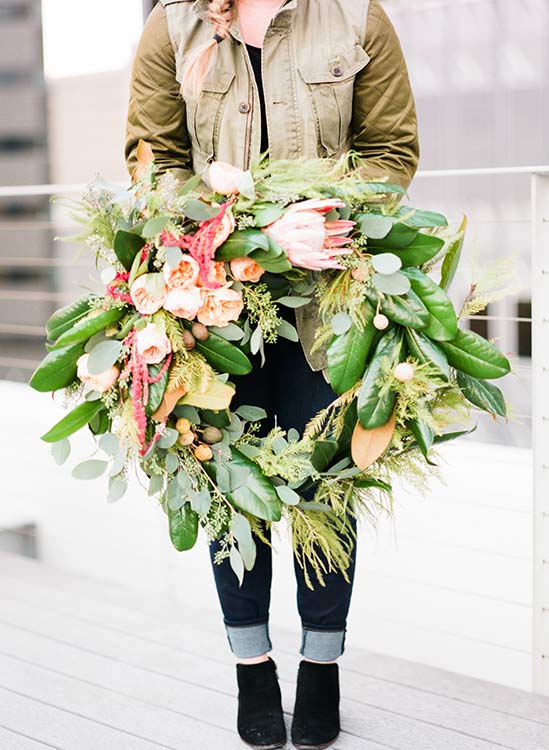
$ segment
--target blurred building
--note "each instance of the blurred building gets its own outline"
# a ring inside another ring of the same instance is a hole
[[[50,177],[48,148],[48,120],[46,114],[46,93],[43,70],[41,5],[39,0],[4,0],[0,5],[0,185],[26,185],[47,183]],[[41,349],[43,323],[52,306],[45,296],[53,291],[55,284],[49,264],[51,252],[51,232],[48,225],[49,209],[48,199],[37,197],[0,199],[0,288],[0,374],[19,378],[27,374],[20,364],[33,359]]]

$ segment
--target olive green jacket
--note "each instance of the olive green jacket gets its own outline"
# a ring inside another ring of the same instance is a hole
[[[269,155],[271,159],[334,157],[352,148],[364,158],[363,172],[366,179],[386,178],[407,188],[415,172],[419,153],[415,107],[404,58],[397,36],[378,0],[286,0],[267,30],[263,47],[263,73],[268,129]],[[250,62],[236,19],[226,40],[218,45],[215,61],[207,75],[200,94],[186,93],[183,100],[180,90],[188,53],[213,36],[213,28],[207,19],[208,0],[162,0],[148,17],[133,65],[126,139],[126,162],[131,173],[136,165],[138,143],[141,138],[151,145],[160,174],[170,169],[183,179],[200,172],[215,158],[245,169],[260,155],[261,127],[259,96]],[[298,326],[310,366],[319,370],[326,364],[321,352],[311,356],[309,349],[317,314],[310,304],[299,311]]]

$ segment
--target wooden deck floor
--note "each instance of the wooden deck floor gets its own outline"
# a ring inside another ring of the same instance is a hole
[[[170,602],[88,578],[62,572],[25,558],[0,552],[0,750],[36,750],[53,747],[64,750],[214,750],[238,750],[243,747],[234,730],[236,704],[234,670],[218,619],[190,607],[185,611]],[[492,750],[499,747],[517,750],[549,750],[549,699],[355,649],[348,651],[342,662],[342,718],[344,731],[335,746],[339,750]],[[297,633],[278,631],[274,638],[288,721],[290,717],[298,657],[296,653]]]

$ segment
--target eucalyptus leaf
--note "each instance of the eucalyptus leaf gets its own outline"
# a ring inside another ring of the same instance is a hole
[[[155,495],[161,492],[163,488],[164,484],[164,478],[160,475],[153,475],[150,479],[148,489],[148,495],[151,496]]]
[[[109,476],[113,477],[120,473],[123,469],[126,463],[127,459],[127,454],[128,450],[126,444],[122,444],[119,449],[116,453],[113,458],[113,462],[110,468],[109,472]]]
[[[159,439],[157,444],[159,448],[168,449],[173,447],[176,443],[180,434],[174,429],[170,428],[166,428],[164,433]]]
[[[120,443],[119,439],[115,434],[111,433],[106,433],[101,436],[98,442],[99,447],[101,450],[109,455],[114,455],[118,451],[120,447]]]
[[[342,312],[333,316],[331,320],[331,326],[334,334],[339,335],[345,334],[351,327],[353,323],[351,316],[346,313]]]
[[[165,280],[162,273],[147,273],[144,277],[146,290],[151,297],[156,300],[161,298],[165,290]]]
[[[236,414],[246,421],[254,422],[262,420],[267,418],[267,412],[262,408],[254,406],[243,405],[236,408]]]
[[[394,218],[377,215],[367,215],[360,221],[360,229],[363,234],[372,239],[382,239],[388,235],[392,228],[394,223]]]
[[[240,588],[243,584],[245,568],[243,559],[241,555],[236,546],[232,546],[230,550],[229,557],[231,567],[237,578]]]
[[[208,489],[204,487],[198,492],[193,492],[190,496],[190,501],[192,509],[201,517],[203,517],[207,515],[211,507],[211,497]]]
[[[122,342],[115,340],[107,340],[99,343],[90,352],[87,362],[87,367],[90,374],[100,374],[110,369],[116,363],[120,356],[122,351]]]
[[[278,495],[281,500],[285,505],[294,506],[298,505],[301,501],[301,496],[292,489],[286,485],[281,485],[276,487],[276,491]]]
[[[164,252],[166,260],[167,266],[171,269],[177,268],[183,256],[182,252],[180,248],[176,246],[170,246],[164,248]]]
[[[213,326],[209,328],[210,333],[213,333],[228,341],[241,341],[244,337],[244,332],[239,326],[234,323],[230,323],[226,326],[222,327],[217,327]]]
[[[94,459],[90,459],[77,464],[72,471],[72,476],[77,479],[88,480],[98,478],[104,474],[109,463],[106,461]]]
[[[375,273],[372,276],[372,282],[374,286],[378,291],[388,295],[396,295],[401,296],[410,291],[411,285],[410,281],[400,270],[390,275]]]
[[[179,460],[177,455],[172,452],[168,452],[165,459],[165,463],[166,471],[171,474],[175,473],[179,467]]]
[[[238,547],[244,563],[246,570],[251,570],[255,563],[257,551],[255,542],[252,536],[250,523],[246,517],[238,513],[233,516],[231,526],[231,530],[233,535],[238,543]]]
[[[63,465],[69,457],[71,452],[71,446],[70,442],[66,437],[56,442],[51,445],[51,452],[54,459],[57,465]]]
[[[372,266],[377,273],[390,276],[390,275],[394,274],[402,268],[402,262],[399,256],[392,253],[382,253],[373,256],[371,262]]]
[[[299,336],[295,326],[284,320],[283,319],[277,328],[277,332],[279,336],[288,340],[295,342],[299,342]]]
[[[126,492],[128,487],[128,483],[126,479],[122,477],[111,477],[109,481],[108,502],[115,502],[119,500],[123,497]]]
[[[284,211],[282,207],[278,204],[270,203],[257,206],[253,210],[256,226],[261,228],[269,225],[278,219],[283,215]]]
[[[201,222],[210,220],[214,218],[220,213],[220,206],[212,206],[194,198],[187,200],[183,208],[184,215],[194,221]]]
[[[311,299],[302,297],[294,296],[285,296],[277,299],[277,303],[289,308],[293,308],[295,309],[303,307],[307,305],[311,302]]]
[[[149,219],[145,224],[141,232],[142,238],[151,239],[160,234],[167,227],[171,220],[169,216],[160,216]]]

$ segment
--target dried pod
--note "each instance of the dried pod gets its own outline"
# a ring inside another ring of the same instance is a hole
[[[210,426],[205,428],[202,434],[202,438],[205,443],[212,445],[220,442],[223,438],[223,433],[216,427]]]
[[[209,336],[209,332],[206,326],[201,323],[193,323],[191,330],[193,335],[197,340],[202,341],[207,340]]]
[[[186,418],[179,418],[176,423],[175,427],[177,431],[181,434],[186,434],[190,432],[192,426],[190,420]]]
[[[181,434],[178,440],[179,445],[183,446],[187,446],[192,445],[196,437],[194,433],[190,432],[182,434]]]
[[[383,314],[377,314],[373,320],[374,327],[378,330],[386,330],[389,325],[389,319]]]
[[[351,274],[352,278],[357,281],[362,282],[366,281],[369,277],[369,273],[367,269],[363,266],[359,266],[352,269]]]
[[[415,368],[412,364],[405,362],[400,363],[394,368],[393,373],[394,377],[399,381],[404,383],[412,380],[414,376],[415,372]]]
[[[191,331],[187,330],[183,330],[183,340],[185,349],[189,351],[194,349],[196,345],[196,340]]]
[[[213,453],[211,449],[208,445],[202,444],[198,445],[194,451],[194,455],[196,459],[202,462],[211,460],[213,457]]]

